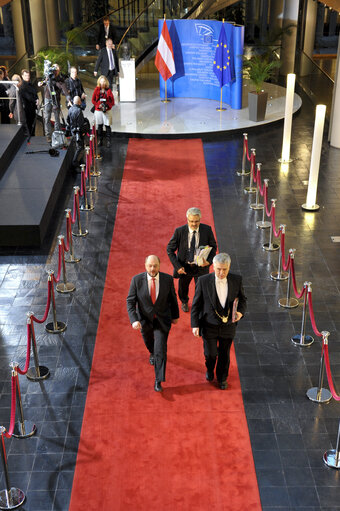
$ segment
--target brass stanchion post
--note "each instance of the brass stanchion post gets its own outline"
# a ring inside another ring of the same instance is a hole
[[[294,308],[298,306],[299,305],[299,301],[295,298],[290,297],[291,289],[292,272],[291,269],[292,265],[290,263],[289,267],[288,280],[287,289],[287,293],[286,298],[282,298],[278,300],[279,305],[284,308]],[[290,259],[294,259],[294,256],[296,249],[289,249],[289,251]]]
[[[30,335],[32,343],[32,348],[34,360],[35,368],[29,368],[26,374],[27,378],[32,381],[39,381],[45,379],[50,375],[50,371],[47,367],[39,365],[38,351],[37,349],[35,333],[34,328],[34,324],[32,320],[33,312],[27,312],[27,324],[30,325]]]
[[[66,330],[67,327],[65,323],[60,321],[57,321],[56,310],[55,300],[54,285],[54,278],[53,280],[54,271],[52,270],[48,270],[48,281],[52,283],[50,284],[51,294],[52,311],[53,317],[53,322],[50,322],[45,325],[45,328],[47,332],[55,334],[60,333]]]
[[[91,173],[91,170],[89,166],[88,177],[88,186],[87,190],[88,192],[92,192],[97,191],[97,187],[94,185],[92,185],[92,181],[91,178],[93,175],[93,173]],[[93,161],[95,161],[94,157],[93,156]]]
[[[249,207],[254,210],[259,210],[264,209],[264,205],[259,202],[259,189],[260,185],[258,181],[256,181],[256,192],[255,203],[251,203]],[[260,176],[261,169],[262,163],[257,163],[256,165],[257,171],[256,176]]]
[[[279,245],[277,243],[273,243],[272,241],[273,235],[273,229],[272,222],[270,222],[270,231],[269,242],[263,244],[262,246],[265,251],[275,251],[279,249]],[[277,199],[273,199],[275,198],[271,199],[272,207],[273,208],[275,209]]]
[[[256,222],[256,227],[261,229],[265,229],[271,227],[271,222],[267,221],[265,221],[265,215],[266,211],[265,206],[263,209],[262,220]],[[265,186],[267,190],[268,188],[269,179],[264,179],[264,186]]]
[[[250,175],[249,187],[244,187],[244,193],[254,193],[256,192],[256,188],[253,185],[253,177],[255,170],[255,162],[256,150],[255,148],[251,148],[251,156]]]
[[[247,150],[247,146],[246,146],[248,138],[248,134],[247,133],[243,133],[243,138],[244,136],[243,143],[243,149],[242,162],[242,166],[241,171],[238,171],[236,172],[238,176],[242,176],[249,175],[250,171],[246,171],[246,166]]]
[[[67,277],[65,260],[64,241],[64,235],[59,235],[58,238],[58,243],[61,248],[62,258],[62,264],[63,282],[58,282],[56,286],[57,291],[61,293],[66,293],[73,292],[76,288],[74,284],[67,281]]]
[[[312,283],[307,281],[304,284],[305,291],[304,294],[304,300],[302,316],[301,330],[300,334],[294,335],[291,339],[292,343],[296,346],[303,347],[307,347],[311,345],[314,341],[313,337],[309,335],[305,335],[306,323],[307,313],[308,293],[313,291],[311,287]]]
[[[90,195],[90,203],[89,203],[87,198],[86,181],[84,165],[82,165],[81,172],[81,177],[83,184],[84,204],[81,205],[79,209],[82,211],[91,211],[95,208],[94,207],[92,203],[92,195]]]
[[[287,280],[288,278],[288,273],[284,271],[282,271],[282,246],[280,245],[278,268],[277,272],[271,272],[270,276],[272,280],[280,281]],[[281,224],[280,226],[281,234],[285,234],[285,224]]]
[[[10,365],[12,369],[12,377],[14,377],[16,381],[16,399],[17,409],[19,417],[18,421],[14,427],[13,436],[19,438],[25,438],[33,436],[36,432],[36,425],[32,421],[26,420],[24,418],[23,408],[22,403],[19,380],[17,371],[18,363],[13,361]]]
[[[25,495],[23,491],[18,488],[11,487],[10,483],[6,450],[5,445],[5,435],[6,429],[2,426],[0,426],[0,433],[1,437],[0,444],[0,449],[6,488],[0,491],[0,510],[9,510],[17,508],[23,503],[25,499]]]
[[[98,151],[98,145],[97,134],[96,125],[94,122],[94,128],[95,128],[94,132],[95,150],[95,159],[97,160],[101,160],[102,158],[99,152]]]
[[[71,227],[71,209],[67,208],[66,210],[65,208],[66,215],[67,229],[69,229],[68,233],[69,241],[68,239],[69,245],[69,250],[70,256],[67,258],[65,258],[65,262],[70,263],[77,263],[81,261],[81,257],[75,257],[74,253],[74,249],[72,236]]]
[[[88,235],[88,229],[82,230],[80,218],[80,214],[79,197],[79,186],[74,186],[73,188],[75,197],[76,209],[77,222],[78,228],[78,232],[72,231],[72,235],[76,236],[77,237],[84,237]]]
[[[329,390],[322,387],[323,383],[325,365],[324,356],[324,351],[322,350],[321,360],[320,363],[319,378],[318,387],[314,387],[309,389],[306,394],[309,399],[314,402],[321,403],[325,403],[329,402],[332,398],[332,394]],[[331,334],[327,331],[322,331],[323,345],[328,344],[328,336]]]

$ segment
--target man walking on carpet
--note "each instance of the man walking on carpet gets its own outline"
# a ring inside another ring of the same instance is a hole
[[[186,215],[187,219],[187,224],[177,228],[174,233],[167,246],[167,253],[174,268],[174,278],[179,278],[178,291],[179,297],[182,303],[181,307],[184,312],[189,312],[188,302],[189,300],[188,292],[190,283],[193,278],[197,282],[198,277],[209,273],[209,268],[216,253],[217,245],[211,227],[205,224],[201,224],[201,210],[195,207],[187,209]],[[199,261],[195,258],[199,252],[200,247],[206,247],[211,247],[210,252],[206,259]]]
[[[231,261],[230,256],[224,252],[215,256],[213,260],[214,273],[202,276],[198,280],[191,313],[191,324],[193,335],[197,337],[202,334],[206,368],[206,380],[210,382],[214,380],[214,372],[216,364],[216,376],[220,389],[225,390],[227,386],[227,379],[230,362],[230,349],[236,331],[237,323],[244,315],[246,308],[246,297],[243,289],[241,276],[229,273]]]
[[[145,344],[150,354],[149,363],[154,366],[155,374],[155,379],[154,390],[160,393],[163,389],[161,383],[165,381],[165,376],[167,356],[167,341],[171,326],[171,324],[177,324],[179,316],[179,310],[172,276],[159,271],[160,267],[160,259],[155,255],[149,255],[145,261],[145,266],[146,272],[135,275],[132,279],[127,299],[127,308],[130,321],[133,329],[140,330]]]

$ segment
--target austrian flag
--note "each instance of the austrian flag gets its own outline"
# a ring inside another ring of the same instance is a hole
[[[161,35],[159,39],[155,61],[155,64],[163,79],[165,81],[176,73],[173,49],[171,40],[167,25],[164,19]]]

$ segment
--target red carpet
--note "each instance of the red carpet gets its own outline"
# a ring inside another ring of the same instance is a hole
[[[197,206],[201,208],[204,223],[214,225],[204,161],[203,147],[200,140],[163,141],[132,139],[129,143],[107,274],[74,480],[70,510],[139,511],[179,510],[212,511],[218,510],[259,511],[261,507],[234,352],[232,358],[228,391],[223,391],[206,382],[202,343],[193,337],[189,324],[190,314],[181,313],[180,322],[171,329],[168,344],[167,378],[162,395],[153,391],[154,371],[148,362],[148,354],[139,332],[131,330],[126,310],[126,298],[131,278],[136,273],[144,271],[144,257],[152,252],[161,258],[161,271],[173,273],[166,254],[166,245],[176,227],[185,223],[185,213],[188,207]]]

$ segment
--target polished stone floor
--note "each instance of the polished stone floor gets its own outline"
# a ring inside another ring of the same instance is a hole
[[[277,300],[286,295],[287,284],[271,281],[269,274],[277,268],[278,254],[262,251],[262,243],[268,240],[268,231],[255,229],[255,221],[262,217],[248,207],[253,198],[242,192],[249,179],[235,175],[241,164],[242,138],[238,135],[224,134],[217,139],[211,136],[205,139],[204,150],[219,250],[231,253],[233,271],[242,273],[248,298],[248,312],[237,332],[235,346],[263,511],[335,511],[340,509],[339,471],[325,467],[322,460],[323,452],[335,446],[340,414],[339,404],[333,400],[328,404],[314,404],[306,398],[306,389],[317,385],[321,350],[320,340],[316,340],[310,348],[297,348],[290,341],[291,335],[300,331],[302,307],[289,310],[278,307]],[[81,255],[82,261],[68,269],[68,279],[76,284],[77,290],[71,295],[56,296],[58,319],[68,322],[66,332],[59,335],[46,334],[42,326],[36,326],[40,363],[51,368],[51,378],[41,383],[28,382],[25,377],[20,377],[25,417],[36,422],[37,434],[31,438],[6,440],[11,483],[25,491],[28,499],[21,509],[28,511],[66,511],[68,507],[79,438],[107,264],[128,140],[117,137],[111,150],[103,149],[102,172],[95,197],[95,211],[81,214],[90,235],[83,239],[75,239],[75,252]],[[312,282],[315,317],[318,329],[330,331],[329,347],[335,384],[340,394],[340,244],[332,243],[331,236],[340,234],[340,185],[339,176],[340,151],[329,147],[325,134],[323,146],[317,200],[321,211],[306,214],[300,207],[306,198],[314,119],[314,108],[300,91],[303,102],[301,111],[294,117],[291,155],[294,159],[287,169],[282,169],[276,160],[281,154],[282,124],[260,127],[249,134],[249,146],[257,149],[257,162],[262,162],[262,176],[269,179],[269,198],[277,198],[276,216],[277,224],[286,223],[286,248],[296,248],[295,265],[298,288],[307,280]],[[69,175],[47,240],[40,251],[0,250],[0,423],[8,427],[10,414],[10,361],[15,360],[24,363],[26,342],[26,312],[31,309],[41,318],[46,304],[46,268],[57,268],[56,235],[65,232],[64,208],[71,204],[72,187],[80,178]],[[239,463],[252,463],[241,453],[235,453]],[[308,335],[312,333],[309,317],[306,326]],[[4,477],[0,472],[0,489],[4,488]]]

